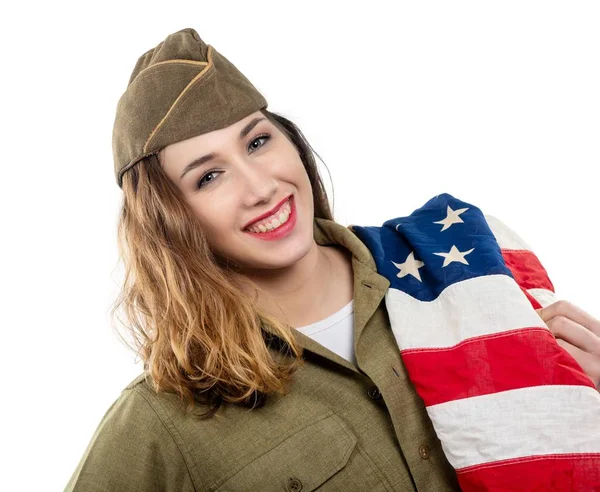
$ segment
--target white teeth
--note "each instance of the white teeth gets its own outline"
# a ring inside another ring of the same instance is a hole
[[[289,218],[291,211],[290,205],[288,200],[282,207],[280,211],[279,215],[272,218],[267,222],[260,222],[257,226],[253,226],[249,228],[250,231],[256,233],[262,233],[270,231],[280,226],[286,222]]]

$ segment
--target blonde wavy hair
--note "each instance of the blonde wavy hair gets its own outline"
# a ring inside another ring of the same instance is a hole
[[[125,273],[122,289],[111,310],[111,317],[120,321],[125,331],[116,331],[128,347],[135,351],[144,362],[144,371],[154,390],[178,394],[189,412],[199,403],[210,407],[207,412],[199,416],[203,419],[212,417],[224,401],[253,408],[263,405],[268,393],[286,394],[293,374],[304,361],[302,349],[295,342],[291,327],[257,309],[255,301],[238,289],[240,269],[233,261],[224,261],[210,249],[203,231],[180,191],[165,174],[156,155],[151,155],[123,175],[123,197],[118,224],[118,246]],[[315,217],[333,219],[327,195],[318,171],[312,148],[298,127],[284,116],[262,109],[263,114],[280,129],[298,150],[312,187]],[[262,329],[264,324],[269,325],[277,338]],[[276,356],[272,357],[269,347],[274,347]],[[117,315],[122,310],[125,320]]]

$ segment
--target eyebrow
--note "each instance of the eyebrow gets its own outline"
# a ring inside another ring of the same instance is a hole
[[[207,162],[211,160],[215,157],[215,153],[211,153],[195,159],[193,161],[186,165],[180,177],[180,180],[189,172]],[[266,120],[266,118],[262,117],[257,117],[248,123],[240,132],[239,137],[239,141],[246,137],[251,130],[261,121]]]

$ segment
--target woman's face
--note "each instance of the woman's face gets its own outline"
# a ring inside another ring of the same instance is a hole
[[[291,265],[306,255],[313,245],[313,197],[309,179],[295,146],[262,112],[258,111],[228,127],[188,139],[165,147],[159,154],[159,160],[168,177],[178,186],[206,232],[212,250],[220,256],[233,259],[246,269],[275,269]],[[275,214],[260,220],[248,229],[248,224],[264,214],[275,209]]]

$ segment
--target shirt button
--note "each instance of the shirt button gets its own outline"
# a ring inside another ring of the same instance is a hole
[[[290,492],[298,492],[302,490],[302,484],[300,480],[293,478],[289,478],[287,486],[287,490]]]
[[[369,388],[368,393],[369,397],[373,399],[374,400],[379,400],[382,396],[378,388],[374,385]]]
[[[430,450],[428,446],[426,445],[421,445],[419,448],[419,454],[422,459],[425,460],[429,459],[430,455]]]

